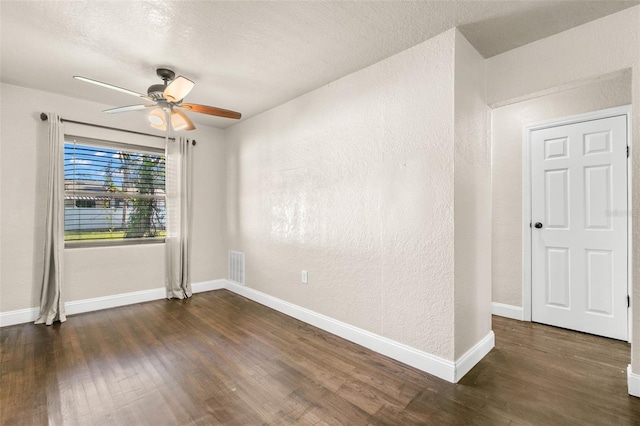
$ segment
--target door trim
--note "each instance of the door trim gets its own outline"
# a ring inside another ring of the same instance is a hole
[[[533,131],[554,127],[625,115],[627,119],[627,146],[631,148],[631,105],[617,107],[540,122],[533,123],[523,126],[522,151],[522,195],[522,293],[523,321],[532,321],[532,254],[531,201],[531,136]],[[627,267],[627,291],[630,296],[632,287],[631,264],[632,246],[631,242],[632,230],[632,222],[627,215],[627,254],[628,258]],[[632,206],[631,175],[631,156],[627,157],[627,211]],[[630,343],[632,312],[630,307],[628,313],[628,339]]]

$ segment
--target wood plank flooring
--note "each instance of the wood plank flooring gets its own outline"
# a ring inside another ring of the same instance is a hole
[[[493,317],[497,347],[455,386],[274,311],[225,290],[197,294],[187,301],[158,301],[73,316],[65,324],[48,327],[25,324],[0,329],[0,424],[5,425],[231,425],[290,424],[403,425],[418,424],[441,425],[640,425],[640,399],[627,396],[626,367],[629,362],[629,347],[626,343],[545,326]]]

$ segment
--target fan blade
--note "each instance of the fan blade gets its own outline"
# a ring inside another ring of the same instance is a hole
[[[110,109],[104,110],[102,112],[111,114],[116,113],[128,112],[130,111],[141,110],[147,108],[153,107],[156,105],[152,104],[147,104],[145,105],[135,105],[119,107]]]
[[[75,79],[85,82],[93,84],[110,89],[133,95],[133,96],[147,98],[147,94],[142,94],[120,87],[106,83],[95,80],[80,76],[74,76]]]
[[[185,130],[187,131],[194,130],[195,126],[186,114],[182,111],[178,109],[173,109],[171,113],[171,120],[172,128],[177,131]]]
[[[184,103],[178,106],[194,112],[206,114],[214,116],[236,119],[241,119],[241,113],[224,109],[204,105],[187,103]]]
[[[177,102],[183,99],[191,91],[195,84],[194,82],[182,76],[179,76],[172,81],[165,89],[163,93],[164,98],[172,102]]]

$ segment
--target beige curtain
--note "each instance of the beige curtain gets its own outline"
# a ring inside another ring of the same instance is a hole
[[[48,129],[49,160],[45,239],[44,254],[44,269],[40,302],[40,311],[35,323],[50,325],[55,321],[65,322],[66,318],[61,291],[63,275],[64,241],[64,141],[63,126],[58,115],[49,112],[47,121]]]
[[[190,141],[183,137],[172,140],[167,140],[166,147],[166,225],[165,254],[166,276],[165,281],[168,300],[173,298],[184,299],[192,295],[190,274],[191,200],[192,153],[193,147]]]

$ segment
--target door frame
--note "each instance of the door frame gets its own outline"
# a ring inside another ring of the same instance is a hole
[[[532,220],[531,210],[532,206],[531,197],[531,136],[533,131],[560,126],[624,115],[627,123],[627,149],[631,151],[631,105],[625,105],[581,114],[533,123],[523,126],[522,151],[522,191],[523,195],[522,202],[522,306],[523,310],[522,317],[524,321],[532,321],[532,230],[531,226]],[[627,293],[631,298],[632,284],[631,266],[632,248],[632,221],[627,213]],[[627,211],[630,211],[632,204],[631,177],[632,177],[631,156],[627,155]],[[632,310],[628,307],[627,341],[631,341]]]

